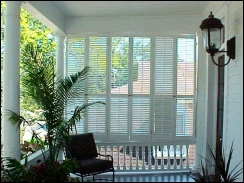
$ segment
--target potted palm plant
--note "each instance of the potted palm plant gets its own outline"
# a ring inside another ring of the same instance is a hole
[[[207,159],[201,156],[204,159],[214,168],[215,172],[209,172],[208,168],[205,167],[201,160],[201,168],[197,170],[197,171],[194,175],[188,174],[195,182],[235,182],[243,172],[243,168],[238,168],[238,167],[241,163],[243,160],[236,164],[233,169],[230,169],[232,157],[233,155],[233,141],[232,143],[228,154],[227,157],[223,148],[222,152],[220,153],[220,157],[217,158],[217,157],[214,152],[210,147],[208,144],[208,149],[211,155],[212,159],[212,160]]]
[[[63,182],[68,180],[69,171],[74,167],[74,161],[71,159],[60,162],[58,157],[60,152],[62,149],[65,142],[69,141],[71,131],[75,129],[76,122],[81,120],[83,114],[88,106],[99,103],[103,104],[105,103],[99,101],[91,103],[85,103],[81,106],[77,106],[69,119],[64,118],[64,110],[67,104],[68,99],[74,97],[83,97],[85,91],[85,87],[84,83],[88,75],[89,67],[85,67],[82,71],[76,73],[63,79],[57,77],[57,73],[54,72],[55,64],[53,55],[43,54],[40,46],[35,46],[32,44],[25,45],[24,54],[24,58],[23,62],[26,76],[22,78],[23,89],[26,95],[32,98],[42,111],[45,122],[44,124],[40,123],[37,121],[30,121],[22,116],[11,111],[8,110],[9,118],[13,125],[17,125],[19,127],[23,124],[31,126],[34,124],[38,125],[46,131],[46,139],[43,141],[39,134],[33,130],[32,137],[38,144],[42,154],[43,161],[41,161],[37,164],[27,168],[27,163],[28,157],[26,157],[26,163],[23,165],[18,161],[14,159],[6,157],[4,158],[5,166],[8,177],[6,180],[13,182]]]

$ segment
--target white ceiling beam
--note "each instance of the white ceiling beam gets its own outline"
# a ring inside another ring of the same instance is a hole
[[[63,34],[65,29],[65,18],[62,14],[51,2],[47,1],[22,1],[22,8],[23,8],[40,21],[45,25],[55,32],[58,33]]]

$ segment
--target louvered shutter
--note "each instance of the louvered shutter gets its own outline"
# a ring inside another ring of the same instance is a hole
[[[89,37],[89,65],[90,69],[89,76],[89,80],[87,86],[88,89],[87,94],[87,99],[88,103],[99,101],[106,102],[105,98],[106,96],[106,69],[107,47],[107,38],[105,37]],[[105,139],[106,137],[106,125],[105,112],[106,106],[101,104],[96,104],[91,106],[90,106],[87,111],[87,129],[86,131],[94,133],[94,137],[95,136],[99,139]]]
[[[66,66],[68,75],[74,74],[79,71],[80,71],[84,68],[85,64],[84,65],[85,58],[84,54],[85,50],[85,39],[83,38],[69,38],[67,42],[68,42],[67,47],[68,45],[68,63]]]
[[[129,140],[129,134],[128,127],[129,123],[128,116],[128,95],[129,73],[129,37],[112,37],[111,56],[112,56],[111,63],[111,75],[110,84],[111,88],[110,99],[110,107],[111,111],[109,116],[110,118],[109,133],[110,131],[109,138],[111,140],[119,140],[123,139],[125,140]]]
[[[195,68],[195,64],[194,59],[195,61],[194,52],[194,38],[178,38],[177,41],[177,53],[178,57],[177,64],[177,111],[176,124],[176,136],[180,136],[182,137],[189,136],[193,136],[194,132],[194,126],[193,122],[194,112],[193,114],[194,108],[194,94]]]
[[[66,68],[67,76],[74,74],[83,69],[84,69],[85,57],[85,39],[83,38],[69,38],[67,41],[67,46],[68,52],[67,57]],[[66,116],[67,119],[70,119],[74,111],[76,106],[78,106],[83,105],[84,101],[84,96],[78,96],[71,98],[67,101]],[[82,120],[76,124],[77,132],[78,133],[83,133],[84,127],[84,118],[82,118]]]
[[[133,37],[133,43],[130,48],[129,37],[112,37],[111,42],[111,48],[108,48],[108,42],[106,37],[89,37],[85,43],[85,38],[69,38],[67,46],[68,50],[67,59],[67,75],[73,74],[83,69],[85,65],[89,65],[91,68],[86,95],[72,98],[68,101],[67,112],[67,119],[71,116],[76,106],[81,105],[85,102],[90,102],[99,101],[108,102],[108,107],[99,104],[89,107],[85,117],[77,125],[78,133],[91,132],[95,134],[96,139],[106,139],[107,133],[109,140],[123,139],[126,140],[151,140],[151,130],[152,132],[152,140],[167,140],[187,138],[194,136],[194,105],[195,71],[195,56],[194,37],[183,37],[179,38],[167,37],[155,37],[153,51],[151,51],[151,38],[147,37]],[[107,50],[111,50],[111,60],[107,60]],[[107,71],[107,63],[111,64],[111,69]],[[107,85],[112,86],[109,91]],[[151,53],[155,53],[152,58]],[[85,50],[87,52],[85,58]],[[84,48],[89,45],[89,48]],[[132,56],[129,52],[132,51]],[[151,71],[155,72],[152,75]],[[108,114],[105,120],[106,113]],[[149,77],[156,76],[153,78]]]
[[[132,102],[131,109],[132,113],[131,115],[132,119],[131,126],[131,140],[150,140],[150,83],[150,75],[151,41],[151,37],[133,37],[133,66],[132,70],[133,72],[132,76],[133,78],[132,91],[132,95],[130,92],[128,96],[132,97],[131,102]]]
[[[174,64],[174,56],[173,58],[174,53],[173,38],[171,37],[156,37],[155,40],[155,88],[154,105],[155,103],[154,110],[155,120],[154,124],[153,139],[156,140],[168,140],[173,138],[174,126],[173,118],[174,112],[173,90],[174,84],[173,85],[174,72],[173,68]]]

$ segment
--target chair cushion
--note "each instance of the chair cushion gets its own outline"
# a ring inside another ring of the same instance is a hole
[[[69,143],[64,146],[66,146],[66,150],[70,153],[69,155],[77,160],[80,160],[94,158],[98,156],[97,149],[94,138],[92,133],[85,133],[87,134],[70,135],[71,139]]]
[[[86,160],[82,160],[78,161],[80,168],[80,173],[83,174],[87,174],[101,172],[105,172],[113,168],[113,162],[111,160],[97,159],[84,159]]]

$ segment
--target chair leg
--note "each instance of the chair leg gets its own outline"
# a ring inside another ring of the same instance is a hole
[[[114,182],[114,168],[113,170],[113,176],[112,174],[113,178],[112,176],[112,182]]]
[[[92,178],[93,182],[95,179],[94,175],[95,176],[94,174],[93,176],[93,180]]]

